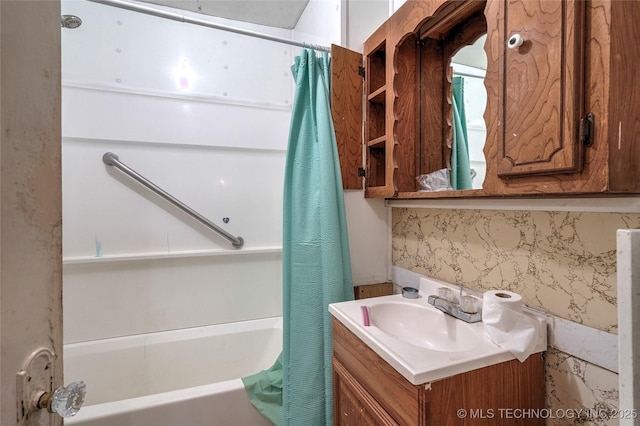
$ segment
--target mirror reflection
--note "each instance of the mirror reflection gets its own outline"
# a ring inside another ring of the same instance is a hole
[[[486,173],[486,164],[483,149],[486,137],[486,127],[483,115],[485,110],[487,97],[484,82],[486,72],[487,62],[484,46],[486,38],[486,33],[473,43],[460,49],[452,58],[450,62],[453,72],[453,131],[454,135],[452,144],[450,180],[452,189],[481,189]]]

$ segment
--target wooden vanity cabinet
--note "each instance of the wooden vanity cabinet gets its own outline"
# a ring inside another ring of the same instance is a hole
[[[403,377],[356,336],[337,320],[333,318],[333,351],[334,425],[339,426],[367,425],[438,426],[509,425],[544,425],[543,415],[533,415],[544,408],[544,369],[541,354],[533,354],[523,364],[516,360],[505,362],[422,385],[413,385]]]
[[[541,195],[621,194],[640,194],[640,87],[634,75],[640,67],[640,31],[636,23],[640,10],[639,1],[584,0],[409,0],[365,41],[362,63],[364,67],[364,185],[366,197],[395,198],[421,198]],[[485,81],[487,104],[484,116],[487,132],[484,151],[487,168],[482,190],[419,192],[415,177],[448,166],[450,155],[450,78],[447,39],[465,29],[464,23],[478,11],[485,15],[487,36],[485,47],[487,66]],[[523,37],[522,45],[509,49],[510,38],[517,34]],[[350,167],[346,174],[357,175],[356,167]],[[352,137],[347,143],[363,143]]]

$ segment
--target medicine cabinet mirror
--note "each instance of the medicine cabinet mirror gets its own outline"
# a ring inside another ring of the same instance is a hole
[[[420,125],[416,167],[417,175],[413,177],[418,183],[415,191],[441,191],[482,189],[486,168],[483,150],[486,138],[486,128],[484,118],[487,97],[484,82],[487,65],[486,55],[484,50],[487,28],[483,2],[468,2],[465,7],[452,11],[442,8],[442,17],[437,13],[420,27],[417,33],[420,43],[419,85],[420,89],[419,102]]]
[[[450,65],[453,77],[452,86],[456,103],[453,107],[451,119],[455,130],[457,124],[456,119],[462,119],[460,123],[463,136],[451,141],[451,150],[455,153],[457,147],[456,143],[463,144],[461,149],[457,150],[460,155],[468,155],[468,158],[462,159],[456,158],[456,164],[460,166],[461,172],[468,167],[471,180],[471,188],[459,188],[463,189],[481,189],[486,173],[486,163],[483,150],[486,139],[486,127],[484,117],[487,99],[484,77],[486,73],[487,61],[484,46],[486,39],[486,33],[476,40],[472,45],[464,46],[451,58]],[[455,114],[453,110],[458,110]]]

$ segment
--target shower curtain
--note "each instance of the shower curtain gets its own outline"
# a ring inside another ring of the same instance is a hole
[[[328,311],[328,304],[353,299],[353,288],[341,176],[330,106],[330,56],[324,52],[319,58],[312,50],[304,49],[296,59],[292,69],[296,84],[285,172],[283,224],[283,303],[284,331],[283,351],[277,363],[270,369],[243,380],[252,403],[275,424],[295,426],[324,426],[333,424],[332,351],[331,317]],[[274,403],[281,388],[281,407]]]
[[[453,144],[451,158],[451,187],[457,190],[472,189],[472,185],[468,145],[468,140],[466,124],[466,118],[464,106],[464,78],[456,75],[453,79]]]

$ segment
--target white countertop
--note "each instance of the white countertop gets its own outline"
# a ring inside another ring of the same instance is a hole
[[[375,318],[371,318],[370,326],[364,326],[362,306],[368,307],[370,312],[377,304],[388,303],[414,304],[434,310],[436,315],[447,315],[427,303],[428,294],[437,294],[437,288],[447,286],[454,288],[451,284],[436,280],[423,278],[420,287],[420,297],[416,299],[406,299],[401,294],[329,304],[330,313],[410,382],[415,385],[423,384],[480,368],[515,359],[511,352],[492,343],[484,334],[484,324],[480,322],[470,324],[464,323],[464,326],[478,337],[479,343],[471,349],[464,351],[450,351],[436,350],[414,345],[398,339],[383,331],[375,325]],[[546,337],[546,323],[544,317],[529,315],[540,323],[541,334],[536,345],[535,353],[547,350]],[[429,327],[428,323],[423,327]]]

